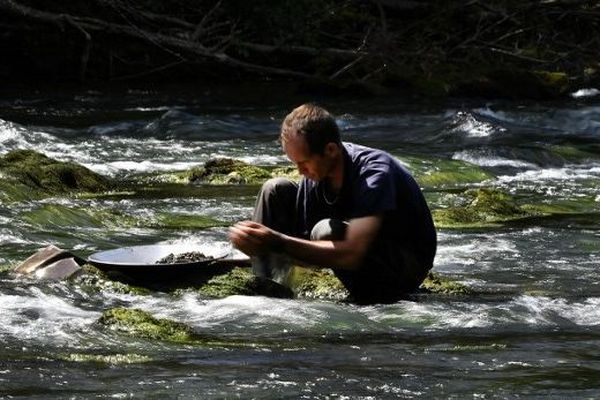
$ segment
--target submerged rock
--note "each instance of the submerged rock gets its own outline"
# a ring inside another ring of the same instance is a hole
[[[505,222],[519,219],[531,216],[532,215],[515,203],[510,196],[505,193],[498,190],[486,188],[479,189],[471,189],[464,192],[467,203],[463,205],[434,210],[433,215],[437,227],[448,228],[480,227],[493,226]]]
[[[252,274],[249,268],[243,268],[237,267],[225,274],[216,276],[204,284],[199,290],[203,295],[218,298],[234,295],[259,295],[280,298],[292,298],[293,294],[292,290],[272,280],[258,277]]]
[[[2,178],[0,187],[4,192],[4,196],[10,200],[16,200],[34,197],[41,197],[53,194],[75,192],[100,192],[109,190],[112,186],[108,178],[102,176],[76,163],[57,161],[32,150],[14,150],[0,158],[0,174]]]
[[[156,214],[154,220],[149,226],[153,226],[164,229],[203,229],[221,226],[228,226],[229,222],[220,221],[208,216],[197,214],[189,214],[173,213],[161,212]]]
[[[110,228],[117,227],[131,227],[139,224],[139,219],[123,213],[117,210],[102,209],[66,206],[59,204],[43,204],[39,207],[22,213],[18,216],[31,224],[43,227],[49,224],[60,227],[68,228],[77,227],[106,227]]]

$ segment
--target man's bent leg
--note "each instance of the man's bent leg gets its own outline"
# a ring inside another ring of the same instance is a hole
[[[258,222],[272,229],[285,234],[292,234],[291,229],[295,225],[296,213],[295,207],[298,188],[298,183],[285,178],[272,178],[265,182],[262,187],[257,198],[253,216],[253,221]]]
[[[335,274],[342,282],[351,294],[353,300],[359,303],[365,303],[392,302],[417,289],[430,269],[421,265],[411,251],[403,247],[398,242],[385,240],[378,240],[373,244],[365,257],[358,271],[334,270]],[[348,223],[344,221],[332,219],[325,219],[316,224],[311,233],[311,240],[343,240]]]
[[[273,178],[264,183],[258,196],[253,216],[253,221],[258,222],[272,229],[285,234],[293,234],[293,227],[295,226],[296,212],[296,198],[299,185],[295,182],[284,178]],[[290,268],[289,261],[285,254],[277,253],[268,253],[257,257],[252,257],[252,268],[253,272],[256,276],[273,279],[279,282],[284,281],[288,274]]]
[[[348,224],[348,222],[336,219],[324,219],[315,224],[311,232],[310,239],[313,240],[342,240],[344,239]]]

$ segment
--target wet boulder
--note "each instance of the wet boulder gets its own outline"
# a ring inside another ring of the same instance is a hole
[[[195,342],[201,339],[199,335],[195,333],[191,327],[182,323],[164,319],[155,318],[149,313],[140,309],[120,308],[114,308],[105,311],[97,322],[112,331],[129,336],[141,338],[181,343]]]
[[[322,299],[331,300],[347,300],[349,297],[349,293],[340,280],[334,275],[333,271],[326,269],[314,269],[299,267],[295,266],[293,269],[289,279],[290,285],[298,298]],[[467,286],[450,278],[448,278],[436,273],[430,272],[421,285],[417,293],[421,294],[467,295],[472,294],[472,290]]]
[[[75,163],[58,161],[32,150],[14,150],[0,158],[0,172],[1,180],[0,186],[6,200],[18,200],[74,192],[100,192],[109,190],[112,185],[109,179]]]
[[[195,183],[226,184],[258,184],[263,182],[271,177],[271,173],[266,169],[246,163],[242,161],[228,158],[220,158],[207,161],[204,166],[192,169],[189,174],[189,181]]]
[[[274,167],[255,166],[242,161],[228,158],[218,158],[207,161],[203,166],[194,168],[188,171],[189,182],[194,183],[217,184],[239,184],[258,185],[273,177],[286,177],[290,179],[299,179],[300,176],[297,171],[293,166]]]
[[[123,335],[139,339],[144,339],[199,346],[236,347],[254,347],[256,343],[233,339],[224,339],[214,336],[200,334],[187,324],[164,318],[156,318],[150,313],[141,309],[118,307],[104,311],[97,322],[98,325],[113,332]]]
[[[433,211],[433,215],[436,226],[440,228],[456,228],[493,226],[531,216],[532,215],[520,206],[507,194],[499,190],[487,188],[480,188],[478,189],[470,189],[464,192],[463,204],[435,210]]]
[[[433,272],[429,272],[429,273],[419,288],[422,293],[453,295],[469,295],[473,294],[473,290],[469,287],[461,283]]]
[[[292,289],[297,297],[302,298],[338,300],[344,300],[348,297],[349,293],[342,283],[334,274],[332,270],[328,269],[314,269],[295,266],[292,270],[288,279],[289,285]]]
[[[235,295],[259,295],[280,298],[292,298],[293,294],[292,290],[272,280],[254,276],[249,268],[244,268],[236,267],[227,273],[220,275],[214,277],[200,287],[199,292],[207,297],[220,298]]]

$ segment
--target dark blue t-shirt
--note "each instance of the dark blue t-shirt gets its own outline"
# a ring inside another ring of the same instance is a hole
[[[308,238],[314,225],[321,220],[327,218],[346,220],[375,215],[383,215],[382,227],[376,240],[391,240],[414,254],[422,264],[431,267],[436,249],[436,234],[429,208],[417,183],[407,170],[392,156],[384,151],[350,143],[343,143],[344,169],[343,184],[336,201],[327,192],[326,183],[322,181],[318,182],[305,178],[300,182],[297,201],[298,223],[297,229],[300,236]]]

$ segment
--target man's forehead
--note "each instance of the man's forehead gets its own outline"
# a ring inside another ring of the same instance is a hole
[[[301,134],[293,134],[286,137],[286,140],[283,141],[282,144],[284,148],[290,148],[292,147],[299,150],[304,148],[308,149],[308,145],[305,137]]]

